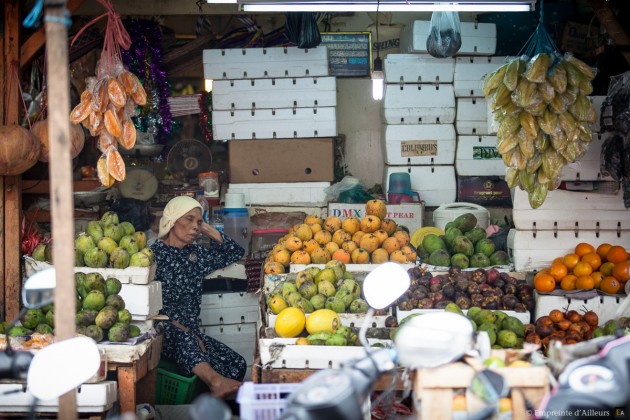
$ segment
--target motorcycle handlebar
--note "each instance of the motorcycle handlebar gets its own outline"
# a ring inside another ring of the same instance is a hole
[[[20,351],[13,351],[9,353],[5,351],[0,353],[0,378],[5,379],[19,379],[24,380],[26,379],[29,367],[32,360],[33,356],[30,352]]]

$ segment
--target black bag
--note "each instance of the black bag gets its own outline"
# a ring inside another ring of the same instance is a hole
[[[299,48],[305,49],[317,47],[321,42],[321,37],[314,13],[310,12],[290,12],[286,14],[286,20],[285,27],[288,40]]]
[[[145,231],[150,229],[153,219],[153,217],[150,212],[147,203],[141,200],[130,198],[121,198],[121,199],[113,201],[110,207],[110,210],[116,212],[118,215],[120,222],[126,221],[130,223],[135,227],[136,231]]]
[[[430,55],[437,58],[443,58],[450,57],[457,53],[461,46],[461,32],[459,16],[457,12],[433,12],[430,27],[430,32],[426,44],[427,50]]]

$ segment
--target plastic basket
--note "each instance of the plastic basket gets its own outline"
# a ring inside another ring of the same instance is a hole
[[[271,420],[278,419],[285,410],[287,402],[287,398],[295,389],[301,385],[300,383],[270,384],[255,384],[252,382],[245,382],[239,389],[237,396],[237,401],[239,405],[240,418],[244,420]]]
[[[165,360],[161,360],[158,367],[156,385],[156,399],[155,403],[161,405],[179,405],[191,403],[197,394],[199,383],[199,378],[195,375],[189,377],[176,373],[179,371],[176,364]]]

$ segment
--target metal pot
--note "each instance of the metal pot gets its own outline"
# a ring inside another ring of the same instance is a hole
[[[108,195],[109,191],[80,191],[73,193],[75,207],[91,207],[100,204],[104,203]]]

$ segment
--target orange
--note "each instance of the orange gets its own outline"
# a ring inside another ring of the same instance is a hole
[[[601,265],[602,261],[600,256],[595,252],[591,252],[593,253],[589,253],[582,256],[581,261],[583,261],[587,263],[591,266],[594,271],[598,269]]]
[[[584,275],[588,276],[593,272],[593,268],[587,262],[581,261],[576,264],[576,265],[573,270],[573,274],[579,277],[580,276],[584,276]]]
[[[606,243],[600,244],[596,251],[602,260],[603,261],[605,261],[608,252],[612,246],[613,245]]]
[[[615,264],[614,266],[612,275],[619,281],[624,283],[630,279],[630,262],[626,261],[622,261]]]
[[[563,259],[563,263],[566,265],[569,270],[572,270],[576,264],[580,261],[580,257],[576,254],[572,253],[571,254],[567,254]]]
[[[604,292],[610,294],[614,294],[618,293],[621,288],[621,284],[618,280],[611,276],[607,276],[601,281],[600,286],[599,288]]]
[[[614,263],[609,262],[605,262],[600,266],[600,270],[598,270],[604,274],[604,276],[612,276],[612,272],[614,265]]]
[[[624,247],[620,246],[612,246],[608,252],[606,257],[607,261],[614,263],[617,263],[625,260],[629,257]]]
[[[535,274],[534,279],[535,279],[540,276],[544,274],[549,274],[549,268],[546,268],[542,269],[538,272]]]
[[[556,258],[552,261],[552,265],[554,263],[563,263],[563,257],[558,257]]]
[[[589,275],[582,275],[577,278],[576,283],[576,289],[592,289],[594,288],[595,280]]]
[[[535,277],[534,282],[534,286],[537,291],[542,292],[550,292],[554,290],[556,285],[555,279],[552,275],[545,273],[541,273]]]
[[[575,290],[577,277],[574,275],[570,274],[562,278],[560,285],[561,289],[567,291],[571,290]]]
[[[562,263],[558,262],[552,264],[549,270],[549,274],[558,282],[569,273],[568,272],[567,266]]]
[[[601,281],[606,277],[601,272],[597,271],[591,274],[591,276],[594,280],[594,288],[598,289],[600,285]]]
[[[591,245],[587,243],[582,242],[577,245],[575,249],[575,253],[581,257],[586,254],[593,252],[595,252],[595,248]]]

